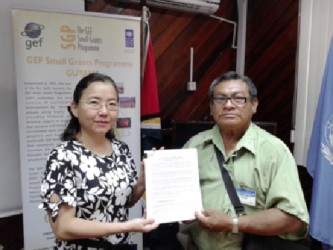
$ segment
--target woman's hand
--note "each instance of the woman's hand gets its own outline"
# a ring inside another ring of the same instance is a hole
[[[140,163],[140,173],[136,184],[134,187],[130,204],[130,208],[131,207],[141,198],[145,191],[145,170],[144,161],[143,159]],[[164,147],[162,147],[158,150],[164,150]],[[156,148],[152,148],[152,150],[156,150]]]
[[[140,175],[138,179],[138,183],[143,183],[144,186],[145,184],[145,170],[144,161],[143,159],[140,163]],[[164,147],[160,147],[158,150],[165,150],[164,149]],[[155,147],[152,148],[153,151],[157,150]]]
[[[143,218],[139,218],[133,219],[127,222],[130,224],[130,232],[141,232],[146,233],[151,231],[157,228],[159,225],[157,222],[156,224],[154,219],[148,219],[144,216]]]

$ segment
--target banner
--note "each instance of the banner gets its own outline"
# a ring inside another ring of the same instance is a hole
[[[136,164],[140,166],[140,114],[139,110],[140,100],[140,18],[110,15],[101,15],[73,14],[13,9],[12,11],[17,89],[20,153],[24,230],[24,244],[26,250],[39,249],[52,249],[54,236],[46,219],[45,212],[37,208],[40,201],[40,183],[45,166],[47,155],[54,146],[60,143],[59,138],[69,119],[67,108],[72,99],[72,93],[77,82],[84,76],[92,72],[98,72],[110,75],[115,81],[120,91],[120,112],[116,132],[116,137],[128,144]],[[130,211],[130,217],[141,217],[142,213],[141,205],[139,204]],[[135,238],[140,246],[141,234],[135,234]]]
[[[55,1],[49,0],[33,0],[29,1],[23,0],[1,0],[0,3],[0,55],[0,84],[1,88],[0,95],[0,157],[0,167],[1,171],[0,180],[0,199],[7,202],[0,202],[0,219],[5,217],[16,216],[21,217],[22,211],[21,185],[20,176],[19,145],[18,124],[15,75],[14,62],[13,35],[11,23],[11,9],[14,5],[31,9],[44,8],[51,10],[74,12],[84,11],[84,1],[80,0],[59,0]]]
[[[313,178],[313,187],[310,211],[310,233],[312,237],[322,242],[333,246],[333,231],[331,226],[333,219],[333,191],[332,187],[333,171],[333,39],[332,39],[327,59],[316,113],[307,158],[307,167],[308,171]]]

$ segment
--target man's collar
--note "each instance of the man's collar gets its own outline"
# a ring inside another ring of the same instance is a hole
[[[235,148],[234,151],[235,152],[243,148],[249,151],[253,154],[255,154],[255,139],[257,135],[256,134],[253,123],[251,122],[248,128],[245,133],[242,137],[237,143]],[[213,128],[213,137],[206,140],[203,145],[206,146],[213,143],[216,145],[221,145],[222,149],[224,146],[220,132],[219,128],[216,124]]]

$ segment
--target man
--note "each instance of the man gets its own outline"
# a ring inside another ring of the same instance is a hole
[[[294,159],[286,145],[279,139],[255,125],[251,120],[258,107],[257,91],[255,86],[249,78],[233,72],[227,72],[212,82],[208,95],[210,103],[210,112],[216,124],[211,130],[204,131],[193,137],[185,144],[183,148],[197,148],[198,152],[200,179],[204,211],[196,213],[196,222],[184,225],[184,232],[188,233],[194,245],[200,250],[240,250],[244,233],[267,236],[278,235],[286,239],[294,240],[304,237],[307,233],[309,218]],[[226,190],[216,156],[214,146],[224,155],[224,167],[228,172],[239,197],[245,209],[245,215],[237,215]]]

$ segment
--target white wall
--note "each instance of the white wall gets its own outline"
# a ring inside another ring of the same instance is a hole
[[[298,54],[297,77],[297,93],[295,118],[294,145],[294,155],[298,165],[306,166],[306,160],[309,143],[312,130],[312,126],[315,115],[322,79],[330,42],[333,32],[333,0],[301,0],[300,5],[300,19],[299,44]]]
[[[1,0],[0,3],[0,81],[0,218],[20,213],[22,212],[21,190],[19,146],[16,89],[16,85],[14,67],[14,55],[11,20],[11,8],[25,8],[47,10],[73,12],[84,11],[84,0],[19,0]]]

